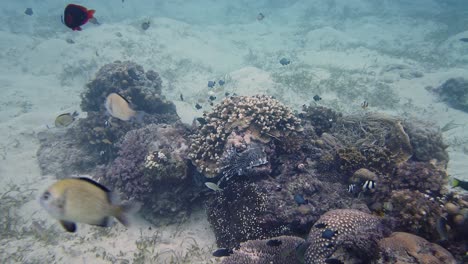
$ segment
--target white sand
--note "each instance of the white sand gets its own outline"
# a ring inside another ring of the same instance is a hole
[[[22,14],[26,5],[10,4],[2,10],[0,33],[0,157],[0,190],[7,189],[6,184],[12,183],[37,189],[36,196],[54,180],[51,176],[41,176],[35,156],[38,146],[36,134],[52,125],[56,114],[68,111],[79,110],[80,94],[85,84],[102,65],[117,60],[131,60],[160,73],[163,79],[164,94],[175,102],[183,121],[189,123],[209,107],[207,81],[225,79],[227,85],[215,88],[218,103],[225,92],[247,95],[258,93],[271,94],[296,109],[312,102],[312,96],[318,92],[323,98],[321,104],[332,106],[346,112],[359,112],[362,100],[369,101],[369,110],[416,116],[442,126],[451,121],[463,125],[444,134],[450,145],[449,173],[468,180],[468,135],[466,128],[468,114],[451,108],[440,102],[426,90],[425,86],[438,86],[450,77],[468,76],[468,44],[457,41],[461,37],[468,37],[468,32],[458,32],[446,37],[433,37],[446,26],[431,20],[434,13],[428,2],[411,7],[423,15],[415,18],[408,9],[402,9],[388,1],[384,3],[385,9],[366,1],[336,1],[337,6],[331,7],[323,1],[313,5],[301,0],[289,8],[282,8],[284,1],[270,1],[275,7],[266,6],[266,1],[250,4],[246,1],[228,6],[215,1],[206,1],[205,9],[194,3],[187,9],[180,7],[185,1],[165,1],[159,6],[155,6],[154,1],[142,1],[138,7],[131,0],[116,1],[97,8],[102,25],[85,25],[83,32],[71,32],[58,22],[56,14],[61,12],[63,3],[53,0],[36,7],[36,14],[30,18]],[[35,199],[18,208],[24,228],[30,228],[32,221],[41,221],[52,228],[57,245],[49,245],[33,236],[0,240],[0,246],[13,255],[0,255],[0,259],[10,257],[7,264],[17,257],[18,262],[97,263],[109,263],[112,258],[133,259],[141,227],[144,237],[149,237],[157,231],[162,233],[154,253],[148,252],[147,256],[156,257],[158,252],[167,258],[185,255],[196,242],[200,248],[202,259],[191,259],[188,263],[215,263],[209,253],[215,246],[214,236],[202,210],[181,227],[174,226],[148,231],[149,224],[141,220],[126,231],[119,224],[106,232],[80,224],[77,235],[67,234],[42,210]],[[376,90],[382,83],[386,85],[400,101],[394,109],[382,109],[381,104],[369,100],[367,96],[373,94],[380,100],[387,99]],[[343,101],[337,94],[353,91],[358,86],[362,88],[356,97]],[[147,32],[140,29],[141,22],[147,19],[152,23]],[[292,60],[289,66],[281,66],[278,62],[283,56]],[[403,70],[387,71],[389,65],[404,65]],[[418,78],[401,78],[415,71],[423,74]],[[261,23],[254,18],[260,10],[266,17]],[[325,81],[335,84],[335,91],[319,83]],[[197,111],[194,106],[199,101],[204,108]],[[67,44],[66,38],[74,40],[74,44]],[[178,99],[181,92],[186,100]],[[90,1],[79,2],[92,6]],[[330,81],[331,76],[341,76]]]

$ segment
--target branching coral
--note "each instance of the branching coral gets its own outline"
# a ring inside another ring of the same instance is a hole
[[[222,155],[228,145],[228,138],[234,134],[236,139],[237,144],[242,144],[249,143],[251,139],[265,142],[269,142],[272,138],[279,139],[286,136],[294,132],[302,131],[301,122],[292,112],[291,110],[272,97],[260,95],[250,97],[246,96],[229,97],[225,99],[219,104],[215,106],[211,112],[205,115],[203,124],[198,128],[197,133],[192,138],[189,156],[198,169],[208,177],[214,177],[222,170],[217,161]]]
[[[298,256],[296,248],[304,243],[304,239],[298,237],[288,236],[281,236],[263,240],[252,240],[242,243],[241,244],[239,249],[234,250],[233,254],[223,260],[220,264],[293,264],[300,263],[300,256]]]
[[[340,260],[344,263],[362,263],[378,258],[378,241],[383,235],[379,218],[361,211],[350,209],[336,209],[328,212],[321,216],[312,228],[307,239],[310,245],[306,252],[305,258],[307,264],[321,263],[327,263],[328,259]],[[346,262],[353,258],[354,262]]]

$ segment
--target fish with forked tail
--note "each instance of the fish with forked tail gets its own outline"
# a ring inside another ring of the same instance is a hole
[[[112,217],[114,217],[125,226],[129,226],[129,214],[136,213],[140,208],[141,204],[137,203],[120,203],[116,194],[112,192],[104,186],[88,178],[71,178],[59,180],[49,187],[40,197],[40,204],[50,215],[59,220],[62,226],[69,232],[76,232],[76,222],[83,223],[92,225],[108,227],[112,224]]]

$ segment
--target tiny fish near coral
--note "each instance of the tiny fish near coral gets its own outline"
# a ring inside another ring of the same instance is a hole
[[[290,64],[292,62],[290,60],[286,58],[281,58],[283,59],[279,59],[281,60],[279,61],[281,65],[285,66],[286,65]]]

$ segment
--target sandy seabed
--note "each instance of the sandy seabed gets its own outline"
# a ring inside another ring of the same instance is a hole
[[[130,60],[159,72],[163,80],[164,94],[176,104],[178,112],[184,122],[189,123],[209,107],[207,81],[225,79],[227,85],[214,91],[218,102],[226,92],[247,95],[262,93],[276,96],[279,100],[295,109],[300,109],[302,105],[313,103],[312,97],[318,93],[323,99],[318,103],[348,113],[358,113],[364,111],[380,111],[405,117],[414,116],[442,127],[452,121],[459,126],[443,134],[449,146],[450,161],[448,171],[453,176],[468,180],[468,136],[466,129],[468,114],[449,107],[426,90],[427,86],[438,86],[449,78],[468,76],[468,43],[459,42],[459,38],[468,36],[468,31],[437,39],[433,37],[444,26],[431,20],[408,16],[382,18],[370,15],[351,19],[330,21],[330,17],[318,17],[313,21],[300,21],[290,17],[301,8],[299,3],[287,9],[269,13],[263,21],[256,21],[255,14],[241,23],[197,25],[163,17],[144,17],[99,25],[86,25],[81,32],[65,31],[47,36],[31,35],[0,30],[0,128],[0,191],[5,195],[18,198],[8,217],[14,217],[10,229],[18,231],[0,239],[0,257],[3,263],[108,263],[117,261],[137,263],[217,263],[210,255],[216,247],[214,237],[202,207],[196,210],[185,224],[155,227],[138,217],[128,230],[118,224],[109,229],[79,225],[77,234],[68,234],[40,208],[36,197],[56,179],[50,175],[41,175],[36,158],[38,132],[53,128],[54,118],[61,113],[79,110],[80,95],[85,85],[102,65],[118,60]],[[284,56],[292,61],[291,65],[283,66],[278,62]],[[139,27],[146,19],[152,23],[145,32]],[[364,110],[359,106],[366,99],[370,106]],[[194,106],[198,102],[205,107],[197,111]],[[182,92],[185,101],[179,100]]]

